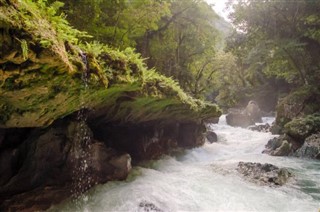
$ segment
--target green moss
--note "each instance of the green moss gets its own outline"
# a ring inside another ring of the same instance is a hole
[[[285,132],[289,135],[293,137],[302,141],[306,138],[312,134],[317,132],[320,131],[320,113],[315,113],[315,114],[304,116],[306,117],[300,118],[296,118],[291,121],[285,125]]]

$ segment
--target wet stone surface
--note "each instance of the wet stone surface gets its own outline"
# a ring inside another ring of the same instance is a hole
[[[293,176],[291,172],[284,168],[279,168],[271,164],[265,163],[265,164],[249,162],[239,162],[237,169],[238,172],[241,173],[244,178],[249,181],[259,185],[280,186],[284,185],[288,180],[289,178]]]
[[[164,211],[159,208],[154,204],[150,202],[146,201],[142,201],[141,203],[140,201],[139,207],[139,211],[144,212],[162,212]]]

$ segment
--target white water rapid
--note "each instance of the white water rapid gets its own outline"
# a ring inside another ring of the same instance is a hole
[[[211,144],[207,143],[201,147],[184,151],[174,156],[165,156],[159,160],[134,168],[126,181],[120,182],[112,182],[102,185],[98,185],[91,189],[83,201],[76,206],[72,201],[68,201],[50,210],[55,211],[184,211],[310,211],[318,212],[320,208],[320,161],[307,160],[289,157],[274,157],[261,153],[268,140],[274,136],[269,133],[256,132],[240,128],[229,127],[225,123],[225,116],[221,116],[219,124],[212,124],[208,127],[213,129],[218,136],[218,142]],[[294,179],[281,187],[259,186],[243,179],[235,170],[239,161],[270,163],[280,167],[288,168],[294,175]],[[265,121],[270,122],[273,120],[265,118]]]

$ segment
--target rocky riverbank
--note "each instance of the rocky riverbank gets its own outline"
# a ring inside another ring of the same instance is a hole
[[[278,134],[282,135],[269,141],[264,152],[277,156],[293,156],[316,159],[320,159],[320,142],[319,138],[320,130],[320,116],[319,112],[320,108],[320,93],[319,88],[307,86],[300,88],[293,92],[285,98],[281,100],[277,108],[277,114],[275,123],[271,128],[271,133]]]

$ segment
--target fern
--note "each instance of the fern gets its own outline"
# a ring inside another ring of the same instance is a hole
[[[26,40],[24,39],[21,40],[15,37],[16,40],[20,42],[20,45],[23,59],[25,60],[28,59],[28,45]]]
[[[98,57],[101,53],[107,51],[107,47],[108,48],[105,44],[103,44],[97,41],[92,41],[94,42],[85,42],[85,44],[81,43],[79,44],[80,48],[84,50],[85,52],[94,56],[94,57]]]
[[[23,39],[22,41],[21,39],[21,46],[23,59],[26,60],[28,57],[28,46],[27,41]]]

